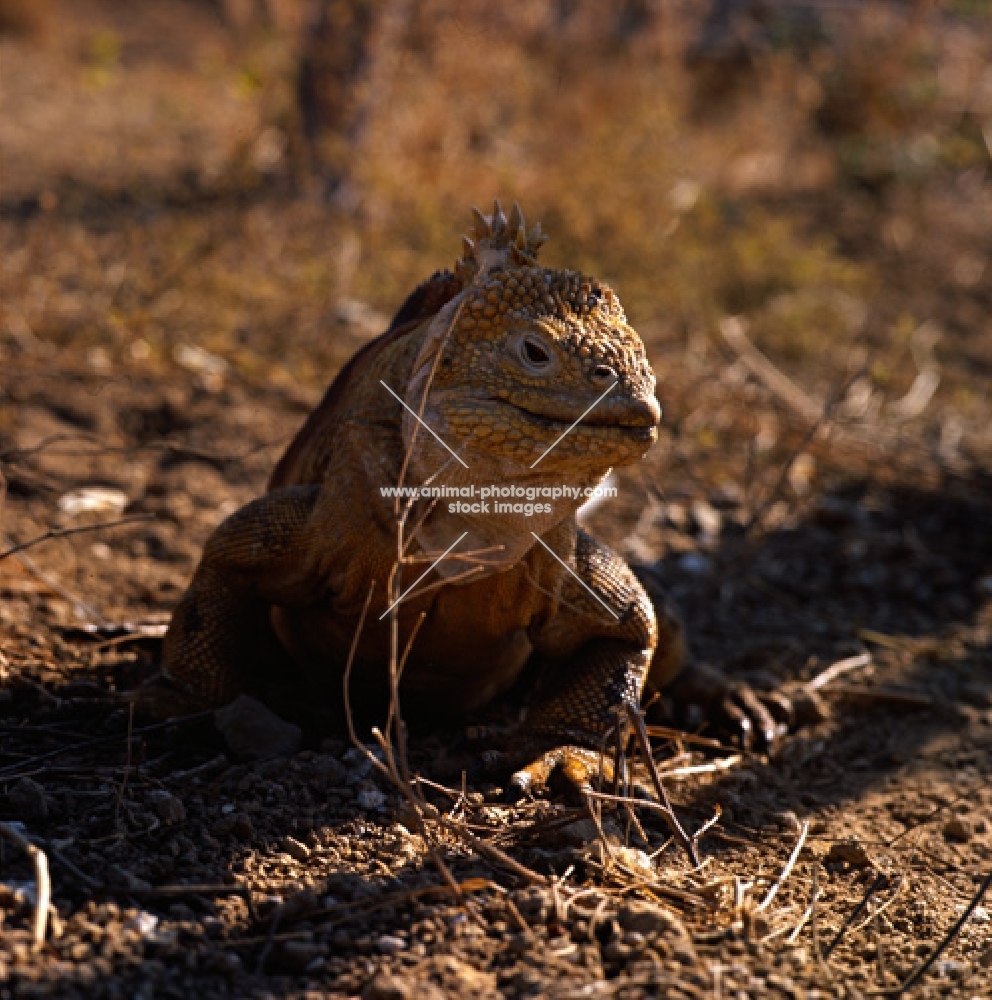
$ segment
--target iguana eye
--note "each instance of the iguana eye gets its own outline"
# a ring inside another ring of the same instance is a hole
[[[545,347],[534,337],[526,336],[519,341],[518,353],[521,360],[527,368],[537,371],[545,370],[551,363],[551,356]]]
[[[615,370],[611,366],[604,364],[598,364],[592,371],[590,377],[594,384],[598,387],[603,387],[611,385],[617,381],[617,375]]]

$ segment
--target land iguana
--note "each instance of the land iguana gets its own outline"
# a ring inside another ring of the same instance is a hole
[[[237,696],[253,673],[279,678],[279,649],[340,702],[343,672],[356,636],[349,695],[359,709],[383,704],[391,645],[390,574],[397,560],[398,514],[405,524],[407,553],[418,561],[403,569],[403,595],[395,610],[401,647],[419,625],[401,676],[404,717],[446,718],[478,708],[508,689],[535,658],[542,679],[524,720],[521,745],[534,748],[534,763],[514,775],[516,786],[538,788],[556,767],[580,785],[589,777],[591,754],[617,722],[617,707],[639,704],[645,691],[666,688],[680,698],[707,704],[759,738],[774,740],[777,722],[749,689],[705,670],[688,668],[681,625],[648,570],[637,571],[577,525],[576,510],[613,467],[638,462],[656,440],[661,411],[644,346],[608,285],[578,272],[541,267],[536,257],[544,239],[540,225],[527,229],[517,204],[508,219],[497,202],[489,218],[475,210],[474,231],[453,271],[438,272],[412,292],[384,334],[367,344],[345,365],[276,466],[266,493],[228,517],[209,538],[194,577],[173,615],[163,646],[163,675],[203,707],[220,706]],[[575,494],[538,504],[463,502],[474,484],[516,487],[518,497],[564,484]],[[426,486],[448,490],[446,497],[397,500],[388,488]]]

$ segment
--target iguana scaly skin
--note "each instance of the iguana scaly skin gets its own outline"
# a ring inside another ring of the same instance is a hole
[[[382,492],[382,487],[425,484],[456,486],[490,483],[596,485],[615,466],[637,462],[656,440],[660,411],[645,350],[610,287],[577,272],[541,267],[535,258],[543,239],[539,226],[527,232],[517,205],[508,221],[497,204],[489,219],[476,212],[474,233],[454,271],[437,274],[411,294],[386,333],[360,350],[344,368],[276,467],[267,493],[224,520],[209,539],[192,583],[176,609],[164,645],[164,673],[204,705],[220,705],[238,694],[251,670],[275,670],[260,652],[277,644],[340,699],[342,673],[371,587],[371,599],[353,663],[351,697],[358,709],[382,703],[390,652],[389,577],[397,557],[397,514],[407,508]],[[623,703],[638,705],[646,683],[661,687],[679,671],[684,655],[678,620],[652,602],[626,562],[576,525],[581,499],[556,500],[551,515],[450,514],[447,502],[418,501],[405,512],[407,551],[422,561],[404,569],[403,591],[455,541],[459,543],[397,606],[401,649],[421,622],[402,676],[402,711],[443,717],[482,706],[509,687],[533,657],[539,659],[545,680],[524,722],[527,735],[552,750],[518,780],[541,782],[556,764],[581,770],[582,755],[561,747],[599,747]],[[410,413],[418,414],[450,451]]]

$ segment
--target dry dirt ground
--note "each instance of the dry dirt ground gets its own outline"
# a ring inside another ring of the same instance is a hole
[[[370,305],[335,293],[352,244],[327,231],[328,208],[268,174],[265,113],[217,17],[204,4],[80,5],[34,38],[0,37],[3,86],[0,375],[0,818],[44,850],[50,864],[53,908],[44,946],[33,947],[34,868],[12,839],[0,843],[0,1000],[15,997],[642,997],[819,1000],[867,997],[902,984],[951,936],[905,997],[992,997],[992,892],[954,929],[992,870],[992,484],[988,430],[992,351],[982,254],[988,251],[989,193],[955,216],[967,245],[957,287],[945,296],[950,328],[937,421],[898,422],[885,407],[859,404],[843,371],[844,396],[820,421],[803,408],[823,384],[799,399],[738,342],[661,334],[649,340],[666,414],[663,441],[642,467],[620,477],[620,498],[590,515],[595,532],[635,559],[654,561],[685,615],[695,655],[763,687],[799,689],[839,661],[862,658],[820,690],[823,702],[774,757],[656,737],[654,752],[679,819],[698,839],[702,865],[693,869],[654,810],[603,812],[600,828],[563,793],[507,806],[501,794],[515,701],[451,731],[414,738],[410,761],[427,804],[425,827],[354,746],[322,727],[320,706],[300,715],[304,748],[286,760],[235,760],[206,717],[155,725],[131,714],[127,696],[157,669],[158,635],[213,526],[262,489],[269,469],[340,361],[371,334],[398,298],[388,291]],[[907,302],[931,272],[903,256],[893,265]],[[905,364],[903,353],[876,346],[875,366]],[[4,550],[49,532],[56,534],[13,555]],[[445,886],[438,857],[461,889]]]

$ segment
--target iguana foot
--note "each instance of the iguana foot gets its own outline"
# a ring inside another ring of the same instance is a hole
[[[794,711],[790,699],[780,691],[758,691],[743,681],[728,676],[706,663],[696,662],[689,665],[664,689],[664,694],[675,702],[677,711],[683,720],[691,719],[694,708],[716,729],[732,733],[736,741],[745,748],[773,753],[793,723]]]
[[[529,764],[514,773],[510,779],[511,789],[518,794],[537,792],[546,788],[552,776],[557,773],[575,792],[582,794],[592,790],[596,782],[612,783],[614,775],[614,766],[612,758],[589,748],[572,745],[566,745],[547,751]]]
[[[604,754],[599,751],[576,745],[565,745],[548,751],[512,775],[509,788],[509,797],[515,800],[523,795],[542,791],[550,785],[561,785],[566,795],[584,802],[592,791],[613,793],[616,774],[615,761],[611,751]],[[628,767],[625,788],[615,792],[643,799],[656,800],[656,794],[643,777],[635,775]]]

